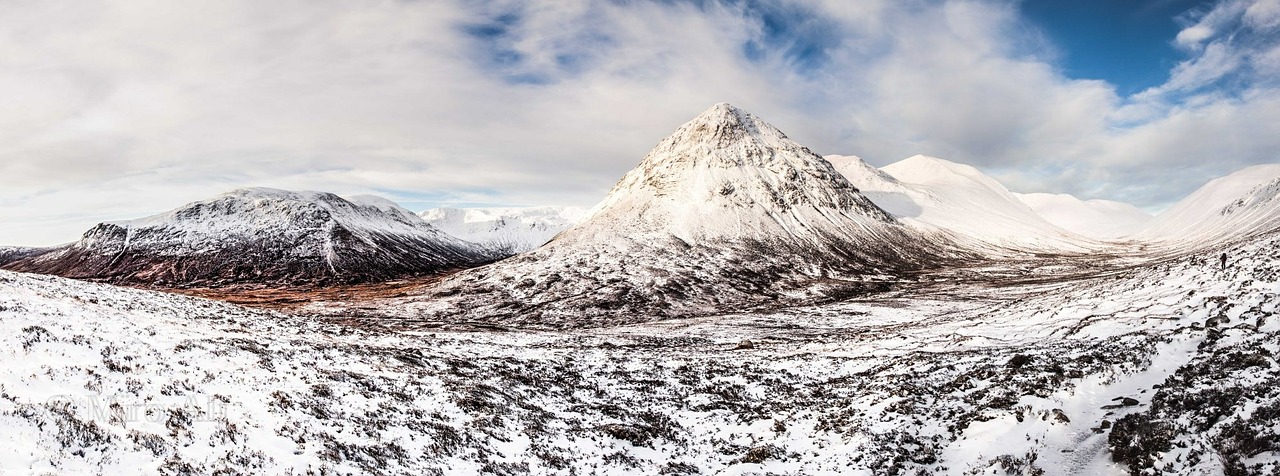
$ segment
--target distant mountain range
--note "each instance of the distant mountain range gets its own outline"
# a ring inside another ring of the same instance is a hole
[[[1213,180],[1156,217],[1149,226],[1134,235],[1134,239],[1176,243],[1184,247],[1194,247],[1252,236],[1273,231],[1280,227],[1280,164],[1252,166],[1227,176]]]
[[[544,244],[560,232],[575,224],[585,216],[589,209],[582,207],[558,206],[541,206],[518,208],[435,208],[424,211],[419,215],[437,229],[454,236],[512,254],[527,252]]]
[[[915,156],[877,170],[856,156],[826,156],[830,161],[872,201],[904,222],[922,229],[950,232],[969,248],[1000,254],[1034,251],[1083,252],[1094,249],[1100,244],[1052,224],[998,182],[972,167],[926,156]]]
[[[539,249],[501,262],[455,275],[427,296],[403,299],[385,306],[391,314],[452,320],[493,319],[528,325],[569,325],[627,322],[720,312],[727,308],[768,307],[841,298],[885,288],[913,272],[952,261],[978,259],[948,233],[906,225],[868,199],[832,164],[755,116],[727,104],[717,104],[676,130],[627,173],[589,216]]]

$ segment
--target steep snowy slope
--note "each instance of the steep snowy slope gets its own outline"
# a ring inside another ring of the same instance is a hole
[[[856,156],[827,155],[824,158],[865,196],[878,206],[896,217],[912,219],[918,217],[923,213],[921,199],[928,194],[913,185],[904,183],[881,170],[872,166]]]
[[[1135,237],[1142,239],[1178,242],[1192,245],[1213,243],[1271,231],[1280,226],[1280,164],[1253,166],[1224,177],[1213,180],[1156,217],[1150,225]]]
[[[1125,203],[1098,199],[1085,201],[1068,194],[1031,193],[1027,194],[1014,193],[1016,197],[1029,206],[1048,222],[1072,232],[1095,239],[1117,239],[1133,235],[1149,224],[1153,219],[1152,215],[1132,205]]]
[[[1052,225],[996,181],[972,167],[926,156],[915,156],[879,169],[872,167],[856,156],[832,156],[825,157],[865,195],[879,206],[905,222],[925,230],[938,229],[950,232],[972,247],[990,252],[1021,252],[1025,251],[1080,252],[1096,248],[1100,243]]]
[[[419,215],[430,224],[450,235],[469,241],[484,244],[492,248],[512,254],[525,252],[543,245],[560,232],[574,225],[589,211],[582,207],[570,207],[544,206],[517,208],[435,208],[424,211]]]
[[[437,272],[487,261],[489,253],[480,246],[443,234],[414,214],[383,198],[363,196],[344,199],[333,194],[254,188],[237,190],[209,200],[192,203],[169,212],[136,220],[102,223],[87,232],[80,241],[5,264],[7,269],[123,283],[140,283],[174,286],[241,284],[281,284],[370,281]]]
[[[450,319],[497,319],[539,325],[605,324],[720,311],[752,305],[774,305],[782,301],[855,293],[907,271],[939,261],[946,243],[903,226],[864,197],[826,161],[756,117],[726,104],[717,104],[659,143],[634,170],[628,172],[586,219],[537,250],[450,278],[439,290],[440,299],[429,296],[391,305],[390,313]]]

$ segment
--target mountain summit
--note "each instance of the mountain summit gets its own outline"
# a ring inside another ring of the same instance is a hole
[[[892,223],[893,219],[857,192],[856,188],[828,163],[769,124],[727,103],[714,105],[658,144],[635,169],[626,174],[586,220],[607,221],[630,235],[638,231],[660,231],[687,241],[727,238],[774,239],[785,236],[809,239],[811,234],[860,227],[863,222]],[[570,235],[601,227],[597,225],[568,230]]]
[[[392,301],[381,307],[393,315],[452,320],[492,320],[521,325],[548,326],[604,325],[831,299],[882,288],[903,273],[940,261],[947,240],[905,227],[866,198],[828,162],[757,117],[727,104],[717,104],[682,126],[652,149],[636,168],[626,174],[585,219],[537,250],[450,277],[431,294]]]

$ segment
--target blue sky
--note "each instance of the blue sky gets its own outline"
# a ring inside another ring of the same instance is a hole
[[[1057,61],[1066,76],[1082,79],[1102,79],[1114,84],[1121,95],[1133,94],[1160,84],[1168,79],[1170,70],[1186,56],[1173,45],[1173,39],[1181,28],[1178,18],[1196,9],[1211,6],[1213,2],[1197,0],[1030,0],[1021,3],[1021,11],[1029,22],[1043,29],[1046,36],[1059,50]]]
[[[974,165],[1020,192],[1061,192],[1161,209],[1209,180],[1252,164],[1277,162],[1280,145],[1280,0],[1151,1],[883,0],[500,0],[484,1],[197,0],[177,3],[161,0],[50,1],[0,5],[0,183],[0,244],[44,245],[70,241],[99,221],[147,215],[243,186],[381,194],[417,210],[438,205],[592,205],[660,139],[710,105],[724,100],[755,113],[821,154],[856,154],[879,166],[920,153]]]

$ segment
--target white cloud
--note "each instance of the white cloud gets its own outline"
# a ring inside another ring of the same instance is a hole
[[[1232,29],[1234,23],[1238,22],[1241,16],[1255,0],[1219,0],[1207,10],[1191,10],[1183,20],[1189,24],[1177,34],[1174,41],[1176,45],[1188,50],[1196,51],[1203,47],[1204,43],[1210,39]]]
[[[1259,0],[1248,7],[1244,14],[1244,21],[1252,28],[1260,30],[1265,30],[1274,29],[1280,26],[1280,0]]]

